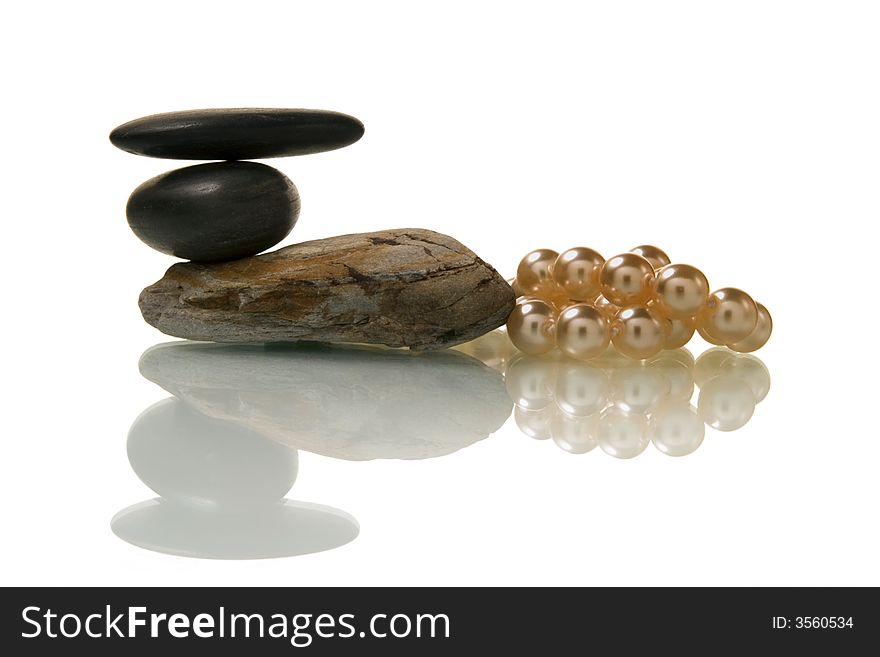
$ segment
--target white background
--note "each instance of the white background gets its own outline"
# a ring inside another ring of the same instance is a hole
[[[5,9],[0,46],[3,62],[3,331],[2,584],[235,584],[274,585],[395,584],[680,584],[880,585],[878,554],[877,308],[880,147],[880,12],[872,2],[442,2],[153,2],[145,3],[15,3]],[[128,426],[143,408],[168,395],[138,375],[137,360],[144,348],[167,339],[142,321],[135,302],[141,288],[159,278],[173,260],[140,244],[125,224],[127,194],[144,179],[184,163],[136,157],[112,148],[106,136],[118,123],[163,110],[226,106],[317,107],[352,113],[367,125],[362,141],[338,152],[270,162],[295,180],[304,201],[299,223],[284,243],[349,232],[408,226],[430,227],[457,237],[508,276],[526,250],[589,245],[609,256],[640,243],[657,243],[675,259],[701,265],[715,287],[733,285],[751,291],[775,316],[775,335],[760,355],[772,373],[773,388],[745,429],[729,434],[710,433],[696,454],[675,460],[652,449],[628,462],[595,451],[579,457],[521,435],[511,420],[496,435],[446,458],[417,462],[348,463],[301,452],[299,480],[289,496],[344,508],[361,522],[360,538],[337,550],[305,557],[253,562],[210,562],[159,555],[123,543],[110,532],[109,520],[120,508],[153,496],[129,468],[124,447]]]

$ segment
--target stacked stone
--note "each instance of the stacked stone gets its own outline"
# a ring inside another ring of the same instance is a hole
[[[294,228],[300,209],[300,197],[293,183],[274,168],[245,160],[309,154],[341,148],[359,140],[365,130],[360,120],[332,111],[293,109],[209,109],[160,114],[135,120],[112,130],[110,141],[122,150],[151,157],[222,161],[182,168],[148,180],[133,192],[127,206],[128,223],[139,238],[161,252],[191,261],[173,265],[161,280],[143,290],[138,301],[144,320],[166,334],[203,341],[259,343],[305,341],[370,343],[415,349],[441,348],[469,341],[503,324],[516,303],[513,290],[495,270],[454,238],[421,228],[405,228],[333,237],[292,245],[267,254],[256,255],[281,241]]]
[[[117,127],[110,135],[111,142],[124,151],[150,157],[185,160],[222,160],[173,170],[146,181],[133,192],[127,204],[127,216],[130,227],[141,240],[162,253],[197,262],[221,262],[252,256],[274,246],[288,235],[297,221],[300,209],[300,197],[295,185],[281,172],[266,165],[242,160],[260,159],[309,154],[341,148],[358,141],[364,132],[363,124],[354,117],[331,111],[294,109],[212,109],[166,113],[140,118]]]

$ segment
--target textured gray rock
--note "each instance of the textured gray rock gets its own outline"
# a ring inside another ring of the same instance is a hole
[[[453,350],[419,354],[379,347],[330,345],[226,345],[190,342],[176,342],[153,346],[142,355],[139,366],[142,374],[205,416],[232,424],[292,447],[345,460],[394,459],[423,459],[447,455],[486,437],[503,425],[513,409],[501,374],[475,359]]]
[[[183,263],[174,264],[159,281],[143,290],[138,303],[145,320],[162,332],[176,337],[221,342],[269,342],[310,341],[368,343],[415,349],[442,348],[471,340],[503,324],[516,302],[513,290],[491,266],[453,238],[424,229],[399,229],[369,233],[344,235],[293,245],[268,254],[217,264]]]

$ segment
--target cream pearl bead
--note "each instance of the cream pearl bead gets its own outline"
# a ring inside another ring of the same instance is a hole
[[[604,314],[593,306],[581,302],[567,307],[560,313],[556,326],[556,345],[565,355],[580,360],[588,360],[599,356],[606,350],[610,342],[610,328],[608,320]]]
[[[696,408],[687,401],[670,401],[659,408],[652,414],[648,429],[648,436],[656,448],[670,456],[684,456],[692,453],[702,444],[705,433],[705,425],[699,416]]]
[[[658,271],[654,282],[653,299],[661,313],[672,319],[681,319],[693,317],[703,309],[709,297],[710,290],[708,281],[703,273],[698,269],[692,266],[684,264],[669,264]]]
[[[737,377],[720,375],[710,380],[701,388],[698,400],[698,413],[705,424],[719,431],[732,431],[740,428],[746,424],[753,415],[756,403],[750,386],[744,380]]]
[[[515,277],[507,280],[508,284],[510,285],[513,290],[515,297],[518,298],[524,295],[524,292]]]
[[[563,413],[557,413],[550,423],[550,432],[552,439],[557,446],[566,451],[573,454],[580,454],[588,452],[595,448],[597,444],[596,437],[596,432],[598,421],[598,415],[590,417],[573,417]]]
[[[532,292],[542,283],[552,280],[552,268],[558,256],[558,252],[548,249],[537,249],[527,254],[518,265],[516,277],[517,282],[524,295]]]
[[[603,412],[599,419],[597,430],[597,441],[601,449],[608,454],[617,458],[625,459],[637,456],[643,452],[649,443],[647,435],[647,420],[645,416],[640,414],[628,414],[616,408],[610,408]]]
[[[496,329],[468,342],[451,347],[453,349],[473,357],[495,370],[504,373],[513,357],[518,353],[504,330]]]
[[[702,327],[706,334],[727,344],[735,343],[748,337],[756,327],[758,319],[758,310],[753,298],[743,291],[736,288],[721,288],[710,295],[703,310],[698,318],[698,325]]]
[[[669,386],[668,399],[673,400],[690,400],[694,393],[693,358],[685,349],[666,350],[647,362],[647,366],[655,370],[663,376]]]
[[[669,396],[670,388],[670,382],[665,379],[660,371],[649,363],[644,365],[630,361],[630,366],[615,370],[611,375],[612,396],[613,404],[621,410],[628,413],[647,414]]]
[[[691,339],[695,331],[695,322],[692,318],[676,319],[665,318],[667,333],[663,349],[678,349],[684,347]]]
[[[737,352],[744,353],[752,352],[764,346],[769,339],[772,332],[772,318],[764,305],[760,303],[756,302],[758,317],[756,326],[753,330],[746,338],[728,345],[729,348]]]
[[[599,281],[599,273],[605,260],[599,253],[586,247],[575,247],[565,251],[558,256],[552,268],[552,274],[554,279],[566,292],[571,299],[579,301],[588,301],[594,299],[600,290]]]
[[[630,250],[630,252],[640,255],[649,261],[655,270],[670,264],[671,260],[665,252],[658,247],[651,245],[640,245]]]
[[[529,410],[539,410],[551,405],[555,397],[557,361],[546,357],[542,358],[520,354],[511,361],[505,373],[504,381],[508,395],[516,406]]]
[[[529,297],[540,299],[549,303],[554,306],[557,310],[561,310],[572,303],[567,292],[553,280],[549,280],[539,284],[529,293]]]
[[[756,404],[761,402],[769,392],[771,381],[769,371],[763,362],[755,356],[744,354],[733,354],[721,362],[720,371],[722,375],[730,375],[744,380],[751,388]]]
[[[556,414],[556,410],[553,406],[538,410],[529,410],[516,406],[513,413],[515,422],[522,433],[536,440],[546,440],[551,438],[551,424]]]
[[[610,383],[604,370],[590,363],[574,362],[569,360],[560,364],[555,386],[556,391],[555,398],[557,407],[569,416],[584,417],[596,414],[606,407],[610,394]]]
[[[553,349],[555,345],[554,326],[558,310],[551,304],[543,300],[531,298],[524,298],[516,304],[507,321],[507,329],[509,338],[519,350],[527,354],[534,355],[544,354]]]
[[[698,322],[696,326],[696,331],[704,340],[710,344],[717,346],[726,346],[724,341],[710,334],[707,329],[706,326]]]
[[[652,357],[661,351],[666,340],[665,320],[657,314],[644,306],[632,306],[620,310],[612,323],[611,338],[616,350],[626,356],[636,359],[644,359]]]
[[[692,353],[687,348],[679,348],[665,351],[652,360],[652,362],[659,362],[664,364],[668,361],[673,361],[680,364],[689,371],[693,370],[695,363],[695,359]]]
[[[620,310],[620,306],[614,304],[601,294],[593,301],[593,305],[610,319],[613,319]]]
[[[734,354],[728,349],[719,347],[706,350],[696,359],[693,369],[693,375],[696,386],[702,387],[712,379],[722,374],[722,364]]]
[[[655,276],[654,269],[650,262],[643,257],[634,253],[624,253],[608,259],[603,265],[600,271],[601,292],[605,298],[617,305],[629,305],[641,303],[647,301],[651,294],[653,281]]]

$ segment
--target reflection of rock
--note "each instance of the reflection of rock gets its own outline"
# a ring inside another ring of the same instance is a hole
[[[161,496],[129,507],[118,513],[111,522],[112,531],[125,541],[150,550],[184,556],[225,559],[250,559],[299,555],[335,548],[355,539],[359,530],[357,520],[338,509],[284,499],[297,477],[297,452],[243,427],[205,416],[178,399],[169,399],[152,406],[139,416],[128,434],[128,454],[131,465],[141,480]]]
[[[232,423],[207,417],[179,400],[171,398],[157,403],[145,410],[135,421],[130,429],[127,444],[128,458],[137,476],[158,495],[204,507],[227,507],[246,508],[279,500],[291,489],[297,477],[298,459],[296,451]]]
[[[207,513],[158,498],[134,505],[116,514],[111,524],[114,533],[122,539],[139,547],[162,553],[206,559],[260,559],[304,555],[340,547],[358,537],[359,527],[356,520],[342,511],[319,505],[288,500],[250,512],[235,513],[223,512]]]
[[[141,374],[208,416],[231,422],[293,447],[341,459],[364,460],[379,458],[421,459],[445,455],[476,442],[499,428],[510,414],[512,405],[506,394],[501,375],[473,358],[451,351],[418,354],[372,347],[303,345],[273,347],[176,342],[159,345],[146,351],[140,361]]]

